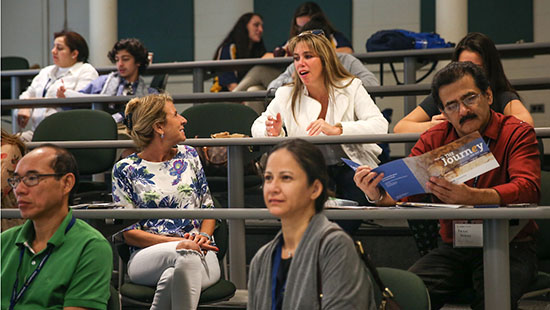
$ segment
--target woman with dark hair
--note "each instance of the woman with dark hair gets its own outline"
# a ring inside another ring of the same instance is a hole
[[[505,74],[499,54],[493,41],[487,35],[477,32],[472,32],[465,36],[457,45],[452,57],[452,61],[469,61],[483,68],[490,82],[490,86],[494,96],[493,104],[490,107],[495,111],[507,115],[513,115],[531,125],[534,126],[534,122],[529,112],[521,101],[519,95],[512,87]],[[422,132],[446,120],[444,116],[439,110],[431,94],[415,109],[396,124],[394,128],[394,133]]]
[[[258,14],[250,12],[242,15],[238,20],[226,37],[218,47],[214,56],[213,60],[252,58],[259,58],[263,56],[266,51],[262,37],[263,31],[263,22],[262,17]],[[233,71],[220,73],[215,79],[214,84],[211,89],[212,92],[227,91],[232,91],[247,72],[247,70],[237,70]]]
[[[335,47],[337,52],[344,53],[353,53],[352,45],[349,39],[345,37],[342,33],[336,30],[318,4],[314,2],[305,2],[299,6],[295,11],[291,22],[290,33],[290,39],[302,32],[303,26],[309,22],[315,15],[317,19],[323,20],[329,30],[327,36]]]
[[[136,208],[151,209],[165,208],[180,209],[195,209],[210,208],[214,205],[201,163],[195,149],[189,146],[178,144],[186,140],[184,128],[187,120],[177,113],[171,97],[165,94],[156,94],[130,100],[125,111],[127,132],[140,150],[116,163],[112,172],[112,191],[113,201],[130,209]],[[156,287],[154,298],[150,309],[197,309],[201,291],[217,282],[220,277],[220,270],[212,235],[216,225],[215,219],[144,219],[122,230],[124,240],[131,248],[132,253],[128,264],[128,274],[133,283]]]
[[[86,63],[89,53],[87,44],[83,37],[76,32],[68,31],[54,33],[54,46],[51,51],[53,59],[54,65],[48,66],[42,69],[32,82],[25,92],[20,95],[18,99],[49,98],[56,98],[58,88],[63,87],[66,89],[79,90],[98,77],[98,74],[94,67]],[[30,119],[31,129],[22,133],[21,138],[25,141],[30,141],[34,131],[40,122],[48,116],[57,112],[61,108],[37,108],[33,109],[19,109],[17,112],[17,122],[20,130],[24,130]]]
[[[355,250],[352,239],[335,224],[330,222],[322,212],[324,204],[328,197],[327,190],[328,177],[323,156],[319,149],[310,143],[299,139],[292,139],[276,145],[269,154],[264,175],[263,195],[265,203],[270,213],[281,220],[281,230],[274,239],[259,250],[254,257],[250,265],[248,288],[248,309],[374,309],[373,287],[366,270]]]

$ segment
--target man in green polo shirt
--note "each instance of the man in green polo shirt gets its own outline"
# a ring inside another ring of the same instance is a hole
[[[74,192],[78,177],[78,169],[74,157],[67,150],[51,145],[45,145],[33,150],[22,158],[17,165],[14,175],[8,181],[14,190],[22,217],[27,220],[23,225],[12,228],[1,234],[1,309],[106,309],[110,294],[109,289],[113,261],[111,247],[105,238],[96,230],[83,221],[74,218],[69,206],[69,200]]]

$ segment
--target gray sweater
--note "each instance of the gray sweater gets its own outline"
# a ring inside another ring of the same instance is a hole
[[[321,235],[331,227],[339,227],[334,223],[330,222],[323,213],[313,216],[296,250],[288,272],[282,309],[319,309],[317,286],[317,273],[318,259],[321,270],[323,292],[322,309],[364,309],[375,310],[375,305],[373,287],[364,264],[360,259],[349,236],[342,230],[335,231],[327,235],[319,252],[319,246]],[[255,309],[260,310],[271,309],[272,299],[272,257],[281,236],[281,231],[276,237],[257,252],[250,265],[248,288],[248,304],[247,309]],[[316,253],[320,253],[319,258]]]
[[[344,53],[337,53],[338,58],[344,67],[348,71],[362,81],[363,86],[380,86],[379,82],[373,73],[368,70],[363,64],[362,62],[350,54]],[[295,67],[293,63],[291,63],[284,72],[269,84],[267,89],[276,89],[286,84],[293,82],[293,74],[295,71]]]

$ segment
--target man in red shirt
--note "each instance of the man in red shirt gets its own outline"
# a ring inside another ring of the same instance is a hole
[[[493,97],[488,81],[481,68],[469,62],[461,63],[456,62],[448,65],[437,74],[432,83],[432,93],[439,108],[448,121],[440,124],[423,133],[411,152],[411,156],[423,154],[473,132],[479,131],[501,167],[485,173],[474,179],[462,184],[453,184],[441,178],[431,177],[426,185],[432,192],[432,198],[445,203],[478,205],[488,204],[537,203],[540,198],[540,161],[535,132],[532,126],[512,116],[505,116],[490,109]],[[449,220],[440,220],[440,232],[443,242],[441,246],[424,256],[409,269],[420,276],[428,287],[433,309],[438,309],[464,288],[473,287],[475,294],[472,309],[484,309],[483,282],[483,255],[481,247],[453,247],[453,222]],[[511,301],[512,309],[517,309],[517,302],[536,274],[536,257],[534,235],[537,229],[535,222],[530,220],[510,243],[510,261]],[[372,172],[370,167],[358,167],[354,179],[357,186],[363,190],[369,199],[380,205],[392,205],[396,202],[377,186],[384,175]],[[424,195],[409,197],[408,200],[426,200]]]

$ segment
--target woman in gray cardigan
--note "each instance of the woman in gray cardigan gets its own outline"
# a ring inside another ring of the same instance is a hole
[[[367,272],[366,268],[355,251],[352,239],[335,224],[330,222],[321,211],[328,196],[326,185],[328,178],[322,153],[311,143],[298,139],[286,141],[274,147],[268,158],[264,178],[264,200],[270,213],[281,219],[282,229],[273,240],[261,248],[251,261],[248,286],[249,298],[247,309],[375,309],[373,287]]]

